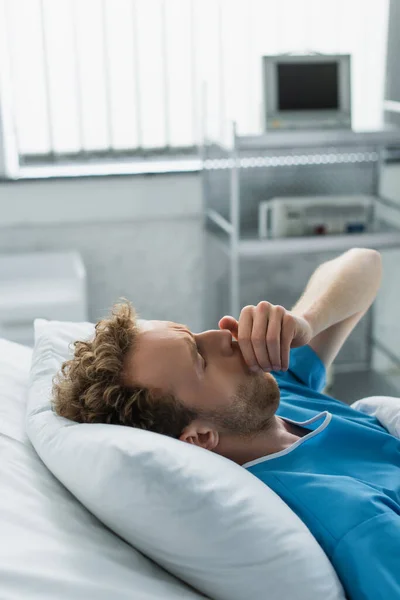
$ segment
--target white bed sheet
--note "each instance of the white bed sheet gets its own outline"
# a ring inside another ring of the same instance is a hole
[[[51,474],[40,460],[25,434],[25,411],[26,391],[31,355],[30,349],[0,339],[0,595],[1,599],[47,600],[177,600],[181,599],[196,600],[204,597],[160,568],[128,545],[105,527],[82,506]]]

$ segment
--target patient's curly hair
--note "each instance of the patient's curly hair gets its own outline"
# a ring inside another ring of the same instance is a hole
[[[57,414],[77,422],[86,423],[105,423],[137,427],[178,438],[183,430],[196,416],[195,412],[186,408],[175,396],[163,394],[159,391],[140,387],[130,387],[123,384],[124,359],[128,351],[136,347],[138,332],[136,313],[131,305],[125,301],[114,306],[111,316],[100,321],[96,325],[94,339],[87,341],[75,341],[73,358],[63,363],[61,370],[55,378],[53,384],[53,406]]]

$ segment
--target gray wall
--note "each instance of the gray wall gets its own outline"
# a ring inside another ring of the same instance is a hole
[[[386,84],[385,95],[386,99],[400,101],[400,75],[398,61],[400,54],[400,37],[399,33],[400,15],[400,0],[390,0],[388,26],[387,56],[386,61]]]
[[[383,264],[383,276],[381,288],[377,298],[374,316],[374,336],[380,341],[400,360],[400,324],[398,316],[398,311],[400,291],[400,249],[390,249],[382,252]],[[382,195],[394,201],[400,206],[400,164],[393,163],[385,166],[381,184],[381,191]],[[385,209],[385,218],[394,226],[400,229],[400,210]],[[389,360],[376,349],[374,355],[376,367],[383,370],[393,366]]]
[[[87,269],[90,318],[95,320],[102,316],[119,297],[124,296],[130,298],[143,318],[171,319],[186,323],[195,331],[202,328],[202,271],[203,267],[201,194],[198,175],[159,175],[154,177],[104,177],[84,179],[9,182],[0,184],[0,253],[44,250],[77,249],[81,253]]]
[[[400,102],[400,71],[399,67],[400,45],[400,35],[399,31],[400,21],[400,0],[390,0],[388,27],[387,55],[386,64],[386,74],[385,99],[387,100]],[[400,126],[400,113],[385,112],[385,122]]]
[[[4,145],[3,143],[0,143],[0,177],[4,175],[6,170],[5,166]],[[1,111],[0,113],[0,140],[3,140],[4,138],[3,125]]]
[[[195,331],[202,329],[204,308],[213,315],[208,324],[214,326],[218,316],[212,309],[213,304],[221,305],[221,294],[226,297],[226,284],[203,289],[204,250],[201,209],[201,188],[199,174],[145,177],[101,177],[89,179],[33,181],[0,183],[0,253],[77,248],[81,253],[87,268],[89,289],[90,318],[94,320],[102,316],[120,295],[130,298],[143,317],[175,320],[185,323]],[[398,324],[399,270],[399,250],[384,252],[385,277],[377,304],[375,323],[376,334],[400,357],[400,328]],[[392,165],[385,170],[382,182],[383,194],[400,202],[400,166]],[[258,298],[256,285],[249,286],[245,301],[255,303]],[[216,250],[208,246],[210,260],[221,274],[225,269],[226,264],[215,265]],[[382,368],[390,365],[381,357],[379,364]],[[399,214],[393,213],[393,219],[400,226]],[[304,282],[308,272],[306,266],[302,269]],[[264,274],[268,278],[268,264]]]

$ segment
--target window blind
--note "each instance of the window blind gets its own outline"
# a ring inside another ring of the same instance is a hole
[[[4,44],[1,67],[9,75],[2,80],[11,101],[7,118],[11,119],[18,152],[23,163],[33,157],[112,155],[189,149],[199,145],[204,127],[209,137],[223,140],[228,134],[230,120],[235,120],[240,134],[258,133],[262,128],[261,56],[268,54],[308,50],[326,53],[351,53],[353,65],[353,120],[355,127],[371,127],[379,123],[382,109],[388,6],[387,0],[190,0],[0,0],[2,5]],[[203,125],[204,103],[207,117]]]

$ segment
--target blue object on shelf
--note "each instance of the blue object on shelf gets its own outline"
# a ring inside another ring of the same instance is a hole
[[[351,223],[353,224],[348,224],[346,229],[348,233],[356,233],[363,232],[367,229],[366,228],[365,224],[361,223]]]

